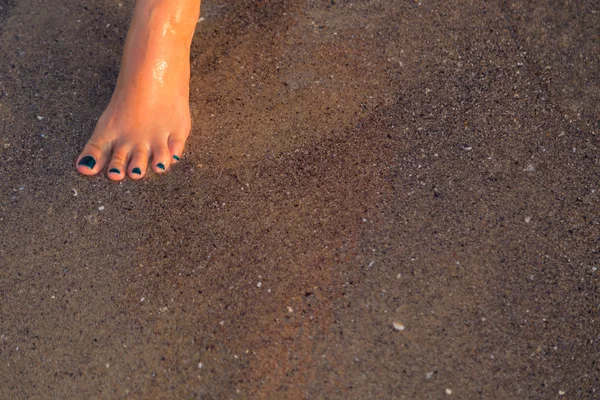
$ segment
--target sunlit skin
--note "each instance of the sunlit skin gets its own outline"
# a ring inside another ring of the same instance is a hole
[[[91,137],[76,161],[76,170],[85,175],[95,175],[105,170],[109,179],[117,181],[125,178],[140,179],[146,175],[148,163],[156,173],[164,173],[180,159],[192,126],[189,107],[190,47],[196,24],[199,18],[201,0],[137,0],[130,28],[125,43],[120,71],[115,90],[107,108],[101,116]]]

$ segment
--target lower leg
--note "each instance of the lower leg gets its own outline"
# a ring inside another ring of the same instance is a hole
[[[152,158],[152,168],[158,173],[164,172],[179,159],[191,128],[189,105],[190,46],[200,10],[200,0],[138,0],[125,44],[120,71],[115,90],[108,106],[100,118],[92,135],[76,162],[77,171],[85,175],[95,175],[107,167],[109,179],[122,180],[127,174],[133,179],[142,178],[146,172],[148,160]]]

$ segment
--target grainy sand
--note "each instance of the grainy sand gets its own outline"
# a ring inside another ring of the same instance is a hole
[[[265,398],[274,399],[333,399],[544,398],[592,399],[600,397],[599,339],[600,221],[600,121],[600,7],[596,1],[395,1],[205,0],[193,48],[192,102],[194,129],[183,160],[168,175],[116,184],[101,176],[87,179],[77,174],[72,165],[111,95],[133,2],[114,0],[0,0],[0,399],[89,399],[96,398],[193,399]]]

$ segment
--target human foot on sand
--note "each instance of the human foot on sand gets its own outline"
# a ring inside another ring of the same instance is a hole
[[[120,71],[115,90],[107,108],[101,116],[91,137],[76,162],[77,171],[85,175],[96,175],[107,166],[107,176],[113,180],[121,180],[127,175],[132,179],[141,179],[146,173],[149,158],[155,172],[162,173],[168,170],[170,165],[178,161],[191,128],[191,121],[189,108],[190,48],[193,35],[199,16],[201,0],[137,0],[133,17],[125,44]]]

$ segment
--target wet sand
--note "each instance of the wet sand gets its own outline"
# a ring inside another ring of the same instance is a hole
[[[600,8],[596,2],[512,1],[467,2],[445,1],[205,1],[192,52],[192,104],[194,128],[183,159],[168,175],[116,184],[103,177],[83,178],[72,165],[113,91],[132,1],[2,0],[0,6],[0,398],[145,398],[160,399],[291,398],[366,399],[497,398],[592,399],[600,397],[600,292],[600,138]]]

